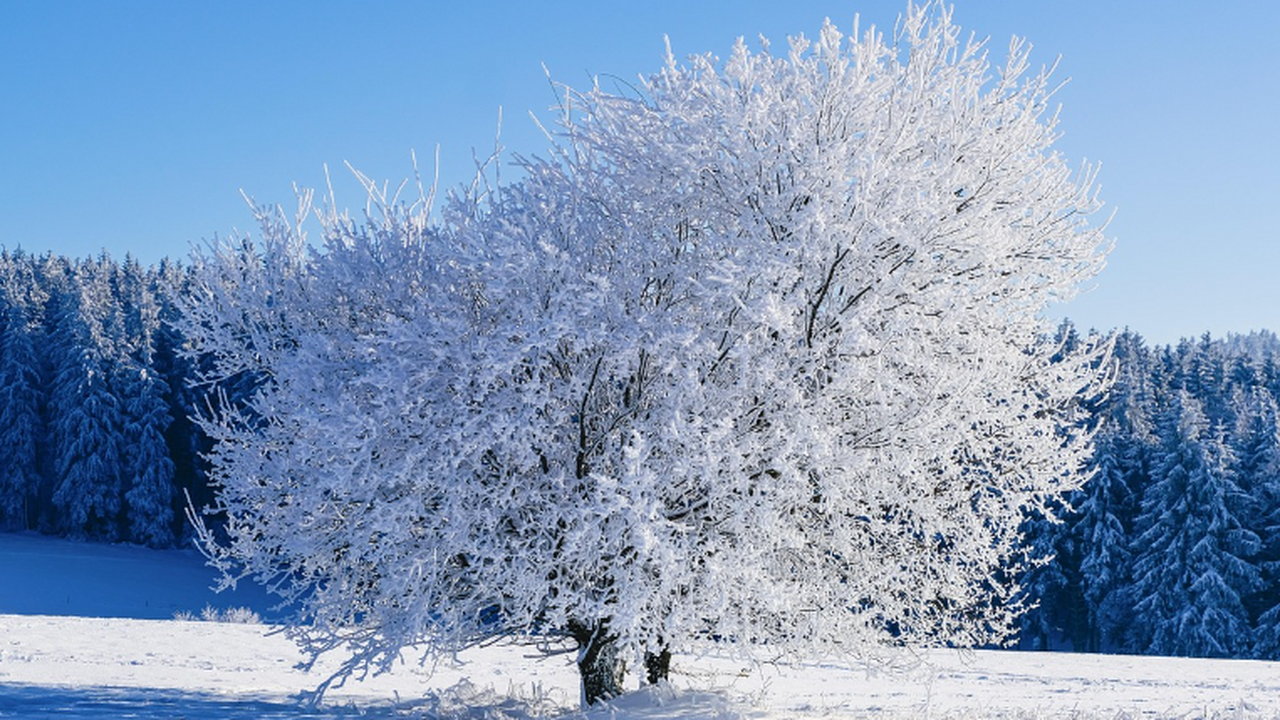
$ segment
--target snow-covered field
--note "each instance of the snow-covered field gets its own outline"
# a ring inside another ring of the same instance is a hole
[[[266,599],[243,591],[233,597],[208,595],[209,576],[195,554],[76,544],[24,535],[0,535],[0,718],[121,718],[209,720],[224,718],[332,718],[336,717],[493,719],[582,718],[570,656],[537,657],[531,648],[496,646],[464,654],[461,665],[427,669],[410,662],[391,673],[334,689],[321,709],[306,708],[296,699],[323,679],[322,671],[305,673],[294,667],[301,658],[289,641],[271,632],[271,626],[172,620],[178,611],[198,615],[207,603],[220,608],[247,606],[266,613]],[[1280,663],[1003,652],[930,654],[928,664],[903,676],[875,675],[843,667],[750,665],[713,658],[676,658],[671,687],[634,693],[586,715],[591,720],[875,718],[1280,718]]]

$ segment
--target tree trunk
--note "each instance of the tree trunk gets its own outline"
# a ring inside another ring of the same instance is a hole
[[[646,652],[644,661],[646,672],[646,679],[648,683],[656,685],[660,682],[668,680],[670,668],[671,654],[668,649],[663,648],[657,653]]]
[[[623,693],[623,684],[625,676],[625,664],[619,655],[614,636],[609,632],[607,623],[588,625],[570,621],[569,630],[579,646],[578,661],[582,687],[582,704],[587,706],[619,696]]]

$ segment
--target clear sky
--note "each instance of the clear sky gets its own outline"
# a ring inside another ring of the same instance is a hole
[[[545,145],[528,113],[546,117],[554,96],[542,66],[558,81],[585,88],[593,76],[629,81],[660,68],[667,35],[677,55],[727,52],[736,37],[814,35],[826,16],[848,30],[856,13],[868,24],[890,27],[906,0],[671,1],[405,2],[302,0],[187,2],[144,0],[0,0],[0,246],[75,256],[131,253],[144,262],[186,255],[192,243],[253,226],[240,190],[262,201],[291,205],[294,185],[323,186],[326,163],[334,174],[339,203],[359,208],[364,199],[346,176],[344,161],[392,185],[411,173],[411,149],[428,175],[437,145],[443,187],[469,179],[473,147],[484,156],[493,145],[499,107],[503,108],[502,139],[507,150],[536,155]],[[955,22],[990,41],[1000,59],[1012,34],[1034,43],[1033,61],[1049,64],[1061,56],[1062,152],[1073,161],[1102,161],[1102,197],[1117,213],[1110,230],[1118,244],[1095,288],[1057,312],[1088,328],[1132,327],[1157,344],[1201,334],[1280,329],[1280,47],[1280,1],[1220,0],[1213,2],[1087,0],[955,0]]]

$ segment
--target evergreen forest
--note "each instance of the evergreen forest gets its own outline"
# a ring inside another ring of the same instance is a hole
[[[1024,579],[1025,599],[1035,605],[1023,618],[1021,641],[1023,648],[1223,658],[1280,658],[1280,435],[1277,431],[1277,395],[1280,391],[1280,340],[1269,332],[1215,339],[1207,335],[1170,346],[1148,347],[1139,334],[1126,330],[1114,336],[1114,384],[1091,412],[1095,445],[1091,480],[1071,496],[1060,518],[1033,518],[1027,522],[1028,543],[1053,560],[1030,571]],[[1074,331],[1066,326],[1067,342],[1073,342]]]
[[[205,504],[211,497],[200,469],[201,435],[189,420],[195,395],[187,380],[194,373],[178,353],[183,342],[169,322],[177,311],[174,301],[184,286],[184,269],[167,261],[146,269],[131,257],[119,262],[107,256],[86,260],[0,252],[0,529],[28,530],[77,539],[170,547],[184,539],[186,496]]]
[[[1272,333],[1190,339],[1168,346],[1148,346],[1135,331],[1115,333],[1111,390],[1089,404],[1095,445],[1091,480],[1053,517],[1028,518],[1025,532],[1037,555],[1052,558],[1030,569],[1021,580],[1029,611],[1022,617],[1022,648],[1187,656],[1280,658],[1280,410],[1280,340]],[[77,260],[5,250],[0,253],[0,530],[29,530],[83,540],[174,547],[190,540],[185,508],[208,506],[214,498],[201,465],[208,441],[189,419],[208,389],[192,386],[199,357],[183,352],[185,340],[173,326],[190,280],[183,266],[167,261],[145,268],[132,258]],[[1063,325],[1064,343],[1083,342],[1069,324]]]

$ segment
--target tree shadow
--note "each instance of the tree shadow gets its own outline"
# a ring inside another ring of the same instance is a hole
[[[641,689],[587,710],[570,709],[537,690],[500,694],[465,681],[422,698],[396,704],[356,706],[336,699],[318,708],[301,701],[257,696],[165,689],[118,687],[80,687],[66,688],[32,685],[0,685],[0,720],[116,720],[123,717],[135,720],[341,720],[347,718],[379,720],[740,720],[741,715],[733,710],[726,697],[716,692],[674,691],[666,687]]]
[[[490,693],[469,695],[452,688],[432,696],[394,705],[364,705],[344,704],[340,698],[317,708],[300,701],[230,694],[193,692],[181,690],[117,687],[66,688],[29,685],[6,685],[0,682],[0,719],[116,720],[125,717],[137,720],[335,720],[344,718],[416,720],[466,720],[482,718],[497,720],[541,720],[559,715],[527,698],[503,697]]]

